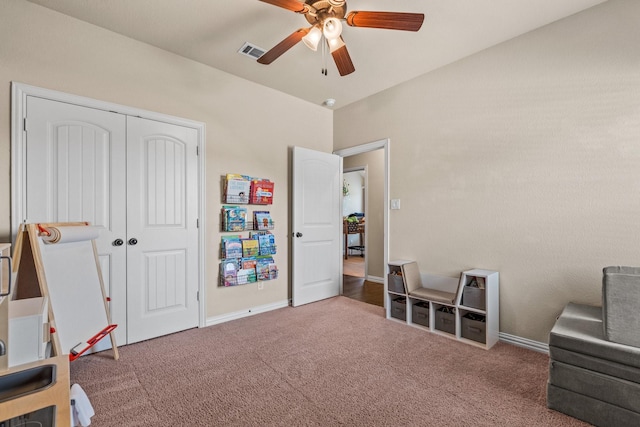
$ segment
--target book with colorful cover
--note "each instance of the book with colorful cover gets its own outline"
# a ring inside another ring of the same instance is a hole
[[[237,275],[237,279],[236,281],[238,285],[239,285],[256,282],[256,271],[253,269],[239,269]]]
[[[259,255],[271,255],[276,254],[275,237],[273,234],[261,234],[257,236],[259,244]]]
[[[266,179],[254,179],[251,181],[250,198],[250,203],[255,204],[273,204],[274,183]]]
[[[237,203],[244,204],[249,203],[249,199],[251,186],[251,180],[248,176],[236,174],[227,174],[225,184],[225,203]]]
[[[257,257],[256,270],[257,280],[270,280],[270,264],[274,264],[273,258],[269,256],[264,257]]]
[[[276,264],[275,263],[271,263],[270,265],[269,263],[269,278],[272,280],[277,278],[278,276],[278,269]]]
[[[223,222],[223,231],[242,231],[246,229],[247,208],[242,207],[238,206],[223,206],[222,210]]]
[[[220,268],[220,273],[223,279],[221,283],[225,286],[235,286],[237,283],[237,274],[240,267],[236,259],[229,260],[225,259],[221,261]]]
[[[257,261],[255,257],[244,257],[246,258],[241,258],[241,263],[242,269],[251,269],[255,270]]]
[[[259,253],[259,244],[258,240],[251,238],[241,239],[242,247],[242,253],[243,257],[256,257]]]
[[[236,235],[237,236],[222,236],[222,245],[223,257],[227,259],[240,258],[242,257],[242,246],[240,236]]]
[[[273,229],[273,221],[270,215],[270,211],[254,211],[254,230],[268,230]]]

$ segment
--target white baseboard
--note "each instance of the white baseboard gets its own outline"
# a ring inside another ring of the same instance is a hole
[[[259,306],[244,310],[234,312],[212,317],[207,318],[205,326],[211,326],[246,317],[290,306],[289,305],[289,300],[286,300],[273,303]]]
[[[382,277],[373,276],[369,275],[366,279],[368,281],[376,283],[384,284],[384,278]]]
[[[504,333],[500,331],[499,336],[499,340],[506,343],[526,348],[535,351],[547,354],[549,353],[549,345],[545,343],[531,340],[517,336]]]

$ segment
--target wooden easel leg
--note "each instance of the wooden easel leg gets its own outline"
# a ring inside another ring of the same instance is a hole
[[[110,332],[109,335],[111,341],[113,353],[114,360],[119,360],[119,353],[117,345],[115,340],[115,336],[114,332]]]

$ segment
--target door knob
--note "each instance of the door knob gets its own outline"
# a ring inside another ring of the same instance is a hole
[[[125,242],[121,239],[117,239],[113,241],[113,245],[116,246],[122,246],[124,243]]]
[[[299,232],[296,232],[295,235],[295,237],[299,238],[303,236],[303,234]]]
[[[128,244],[131,245],[136,245],[138,242],[136,238],[132,238],[128,240]]]

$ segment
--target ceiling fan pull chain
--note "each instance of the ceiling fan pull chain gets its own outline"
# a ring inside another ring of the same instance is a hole
[[[327,44],[324,36],[323,35],[321,40],[322,46],[322,51],[321,49],[322,58],[322,66],[321,73],[326,76],[327,76],[327,57],[326,52],[327,48]]]

